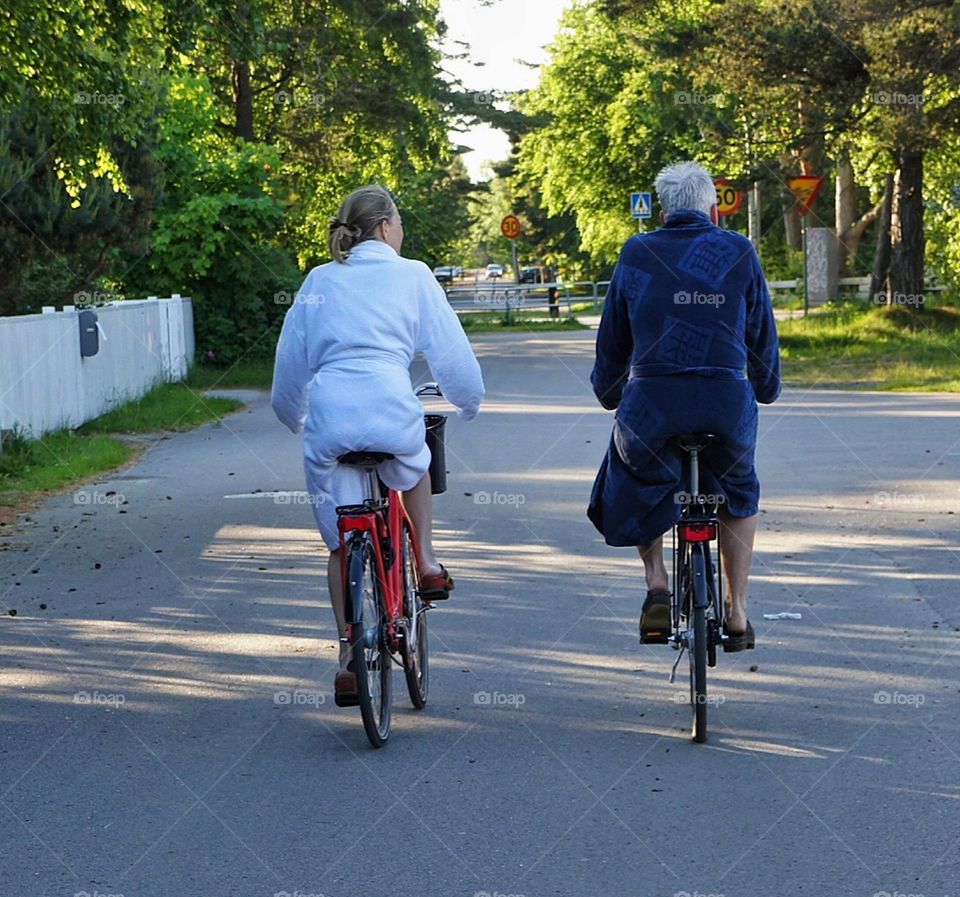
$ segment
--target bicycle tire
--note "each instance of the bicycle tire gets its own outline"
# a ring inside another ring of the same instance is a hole
[[[380,748],[387,742],[390,733],[392,692],[391,685],[392,662],[386,643],[387,619],[370,536],[366,533],[351,541],[348,560],[348,580],[352,617],[352,661],[357,680],[358,700],[364,727],[369,741],[374,748]]]
[[[690,693],[693,719],[692,726],[692,738],[697,743],[705,743],[707,736],[707,685],[706,681],[707,659],[707,641],[706,606],[709,599],[706,576],[706,563],[703,544],[690,545],[689,553],[691,597],[689,641],[688,649],[690,672]]]
[[[712,555],[709,548],[705,549],[707,556],[707,573],[708,599],[709,603],[706,626],[707,648],[707,664],[709,668],[715,668],[717,664],[717,648],[720,642],[719,633],[720,606],[718,589],[719,585],[717,570],[713,562]]]
[[[401,545],[401,557],[403,565],[403,611],[405,619],[405,631],[401,649],[405,678],[410,699],[414,709],[423,709],[426,705],[429,689],[429,649],[426,607],[419,594],[419,577],[411,532],[405,523],[402,528]]]

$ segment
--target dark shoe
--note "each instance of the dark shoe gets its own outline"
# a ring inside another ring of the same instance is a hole
[[[665,643],[671,628],[671,593],[665,589],[653,589],[647,591],[647,596],[644,602],[639,623],[640,639],[641,643]]]
[[[358,706],[359,702],[357,681],[355,672],[338,672],[335,679],[335,704],[339,707],[349,707]]]
[[[454,581],[446,569],[441,564],[439,573],[421,576],[420,581],[419,595],[423,601],[445,600],[449,598],[449,594],[455,587]]]
[[[724,653],[734,653],[755,648],[755,633],[751,623],[748,620],[746,631],[740,634],[730,634],[725,624],[723,627],[723,637],[722,642]]]

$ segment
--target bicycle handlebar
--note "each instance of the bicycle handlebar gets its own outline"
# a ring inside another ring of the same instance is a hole
[[[440,397],[444,397],[438,383],[434,382],[425,382],[415,389],[415,394],[418,398],[426,395]]]

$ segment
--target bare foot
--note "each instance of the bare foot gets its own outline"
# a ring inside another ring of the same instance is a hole
[[[728,608],[725,614],[724,624],[728,634],[735,635],[739,635],[746,632],[748,619],[746,609],[738,607],[736,608]]]

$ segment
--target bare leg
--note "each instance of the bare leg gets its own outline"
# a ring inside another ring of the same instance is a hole
[[[432,538],[432,496],[429,470],[414,488],[403,493],[403,502],[413,524],[419,542],[421,566],[420,573],[423,575],[440,573],[440,566],[436,559]]]
[[[728,630],[735,635],[746,631],[747,619],[747,596],[748,578],[752,560],[754,541],[757,523],[757,515],[745,518],[736,518],[721,510],[721,532],[720,549],[727,582],[726,603],[726,618]]]
[[[350,656],[349,646],[346,640],[348,636],[346,621],[345,604],[341,576],[340,563],[341,549],[331,551],[328,562],[328,586],[330,597],[336,620],[339,639],[339,660],[341,672],[346,672]]]
[[[668,589],[668,576],[663,557],[663,535],[646,545],[637,546],[644,565],[646,582],[648,590],[657,589]]]

